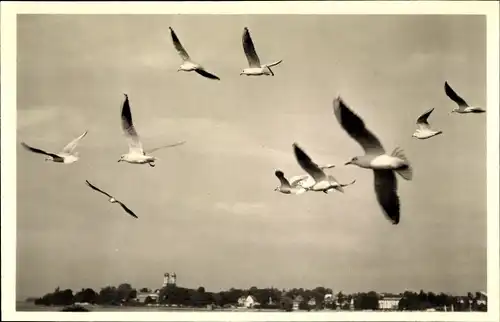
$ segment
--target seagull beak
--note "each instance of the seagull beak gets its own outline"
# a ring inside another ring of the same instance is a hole
[[[348,165],[352,164],[351,161],[349,161],[344,164],[344,165]]]

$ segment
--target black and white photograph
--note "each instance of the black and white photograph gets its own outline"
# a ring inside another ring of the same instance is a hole
[[[2,317],[11,320],[279,321],[387,320],[440,321],[497,321],[499,317],[498,241],[499,119],[499,3],[495,1],[347,1],[211,2],[87,2],[6,2],[1,4],[1,42]]]

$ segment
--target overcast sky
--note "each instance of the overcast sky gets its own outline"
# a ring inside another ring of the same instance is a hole
[[[178,285],[215,291],[232,287],[331,287],[335,292],[428,290],[463,294],[486,289],[486,115],[449,115],[455,104],[444,95],[445,80],[469,103],[486,107],[486,25],[483,16],[319,16],[122,15],[18,16],[17,133],[17,298],[43,295],[56,287],[76,289],[128,283],[135,287],[161,288],[164,272],[177,272]],[[400,145],[415,168],[412,182],[398,179],[402,221],[396,227],[386,219],[374,196],[372,171],[342,165],[363,150],[341,128],[332,113],[332,99],[339,94],[364,120],[389,152]],[[330,172],[341,182],[357,181],[342,194],[307,193],[296,197],[272,191],[279,183],[273,172],[279,168],[288,176],[302,174],[291,149],[297,141],[316,162],[337,164]],[[128,148],[120,127],[120,109],[124,92],[129,95],[134,122],[146,149],[186,140],[186,145],[154,152],[159,159],[155,168],[116,162]],[[273,68],[276,77],[248,77],[238,75],[248,65],[241,44],[242,29],[248,26],[262,63],[283,59],[283,63]],[[43,162],[44,157],[21,149],[20,141],[55,153],[86,129],[89,133],[79,144],[80,161],[70,165]],[[222,78],[219,83],[192,73],[175,72],[181,63],[169,36],[168,26],[172,26],[191,57]],[[445,134],[421,142],[411,137],[417,116],[434,106],[435,110],[428,120]],[[140,217],[137,221],[85,185],[86,179],[125,202]]]

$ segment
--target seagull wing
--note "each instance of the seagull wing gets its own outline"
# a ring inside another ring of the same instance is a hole
[[[422,129],[429,129],[430,127],[430,126],[427,120],[430,114],[433,112],[434,108],[431,108],[431,109],[424,113],[418,118],[416,123],[419,128]]]
[[[165,148],[174,147],[186,143],[186,141],[182,141],[177,143],[176,143],[155,148],[144,151],[145,154],[149,154],[160,149]]]
[[[366,128],[362,119],[349,109],[349,108],[339,96],[334,100],[333,105],[334,113],[338,121],[342,127],[348,134],[352,138],[358,142],[362,147],[366,154],[380,155],[386,153],[380,141]]]
[[[457,104],[460,108],[464,108],[469,107],[469,106],[464,99],[459,96],[449,85],[446,81],[445,83],[445,92],[447,96]]]
[[[294,143],[293,146],[295,155],[298,162],[302,169],[308,173],[317,182],[323,181],[326,177],[325,173],[321,170],[317,164],[313,162],[309,156],[299,147],[297,143]]]
[[[138,134],[134,126],[132,121],[132,117],[128,95],[124,93],[125,97],[125,100],[122,105],[121,116],[122,123],[122,128],[125,134],[129,140],[129,152],[143,154],[143,148]]]
[[[92,184],[87,180],[86,181],[87,185],[92,188],[92,189],[97,191],[109,197],[110,198],[114,198],[111,195],[98,188]]]
[[[117,201],[126,212],[133,217],[138,219],[138,216],[124,204],[120,201],[117,200]]]
[[[334,168],[336,166],[333,164],[325,164],[327,165],[323,165],[320,167],[322,170]]]
[[[50,156],[55,159],[61,159],[61,157],[53,153],[50,153],[40,149],[34,148],[30,146],[23,142],[21,142],[21,145],[25,148],[32,152],[40,154],[42,154]]]
[[[272,62],[274,63],[265,64],[266,67],[272,67],[277,65],[281,63],[283,60],[278,60],[280,61]]]
[[[62,153],[64,153],[71,154],[76,147],[80,140],[84,137],[85,137],[88,132],[89,131],[86,131],[78,137],[73,140],[69,143],[63,148]]]
[[[249,31],[247,27],[245,27],[243,31],[242,41],[243,45],[243,48],[248,61],[249,67],[256,68],[257,68],[261,67],[260,60],[257,54],[251,37]]]
[[[386,216],[395,225],[399,223],[400,219],[400,205],[399,198],[397,194],[397,181],[394,172],[391,170],[374,170],[374,184],[376,196],[379,203],[383,209]]]
[[[356,181],[356,179],[352,180],[350,183],[342,184],[340,185],[343,187],[348,186],[354,184]]]
[[[195,69],[195,71],[199,74],[207,78],[216,80],[220,80],[220,78],[214,74],[208,72],[204,69],[200,68]]]
[[[338,183],[336,184],[341,185],[336,178],[331,175],[328,175],[328,180],[332,183]]]
[[[308,175],[303,175],[299,176],[295,176],[290,178],[289,181],[292,187],[293,186],[299,186],[299,184],[305,180],[306,180],[311,177]]]
[[[181,58],[185,61],[189,61],[190,59],[190,57],[187,52],[184,48],[173,29],[170,27],[169,27],[172,39],[174,46]]]
[[[285,179],[284,173],[280,170],[276,170],[275,172],[275,176],[279,179],[282,187],[284,187],[291,188],[290,184],[286,178]]]

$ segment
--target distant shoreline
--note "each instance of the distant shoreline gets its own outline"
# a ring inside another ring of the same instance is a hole
[[[277,309],[246,309],[240,308],[236,309],[224,308],[225,309],[218,308],[213,310],[206,308],[180,307],[156,306],[124,306],[90,305],[85,306],[90,312],[125,311],[180,311],[201,312],[205,311],[210,312],[281,312]],[[50,306],[36,305],[32,303],[23,301],[16,301],[16,311],[25,312],[59,312],[66,306]]]

